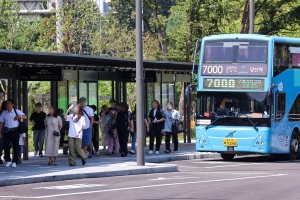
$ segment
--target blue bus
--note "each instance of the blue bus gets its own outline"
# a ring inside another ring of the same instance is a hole
[[[232,160],[236,154],[266,154],[277,155],[281,154],[288,159],[295,160],[300,154],[300,43],[300,39],[252,34],[227,34],[208,36],[201,41],[200,54],[197,76],[197,84],[188,86],[186,90],[186,99],[190,98],[190,89],[193,85],[197,88],[196,129],[196,150],[202,152],[219,152],[224,160]]]

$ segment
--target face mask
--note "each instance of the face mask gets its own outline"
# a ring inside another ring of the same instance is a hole
[[[168,106],[168,109],[171,110],[172,108],[172,106]]]

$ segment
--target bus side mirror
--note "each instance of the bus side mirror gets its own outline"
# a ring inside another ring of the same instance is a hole
[[[191,93],[192,95],[191,88],[193,87],[197,87],[197,84],[192,84],[188,86],[187,86],[185,90],[185,98],[184,98],[186,106],[187,105],[189,105],[191,101]]]

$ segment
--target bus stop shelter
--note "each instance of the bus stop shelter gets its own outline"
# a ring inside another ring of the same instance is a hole
[[[0,50],[0,79],[8,79],[7,93],[7,97],[14,99],[17,108],[21,109],[28,116],[28,81],[51,81],[51,104],[59,107],[65,110],[70,102],[77,103],[80,96],[87,96],[90,104],[98,104],[98,88],[97,81],[112,81],[112,90],[111,98],[115,98],[117,102],[126,101],[127,97],[126,88],[126,82],[135,82],[135,71],[136,63],[134,59],[128,59],[105,57],[85,55],[62,54],[18,51]],[[174,84],[166,84],[168,83],[183,82],[186,87],[190,80],[190,73],[192,69],[192,63],[173,62],[163,61],[144,61],[144,84],[145,90],[144,94],[145,98],[145,111],[149,110],[149,103],[154,99],[158,99],[162,104],[170,100],[174,100]],[[191,109],[189,105],[184,105],[184,125],[185,129],[184,138],[185,142],[191,142],[191,134],[190,123]],[[28,144],[24,148],[24,159],[28,159]],[[70,88],[77,91],[70,95]],[[80,87],[89,88],[85,91]],[[80,91],[84,91],[84,94],[80,94]]]

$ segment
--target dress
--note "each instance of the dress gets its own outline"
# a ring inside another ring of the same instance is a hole
[[[107,115],[104,115],[100,117],[101,122],[101,126],[102,140],[102,146],[108,146],[109,141],[110,137],[106,131],[107,119]]]
[[[57,156],[58,154],[59,145],[60,141],[60,137],[52,135],[54,131],[60,132],[58,127],[62,127],[62,121],[60,116],[56,117],[58,118],[47,116],[45,120],[46,132],[45,136],[46,140],[46,145],[45,156]]]

